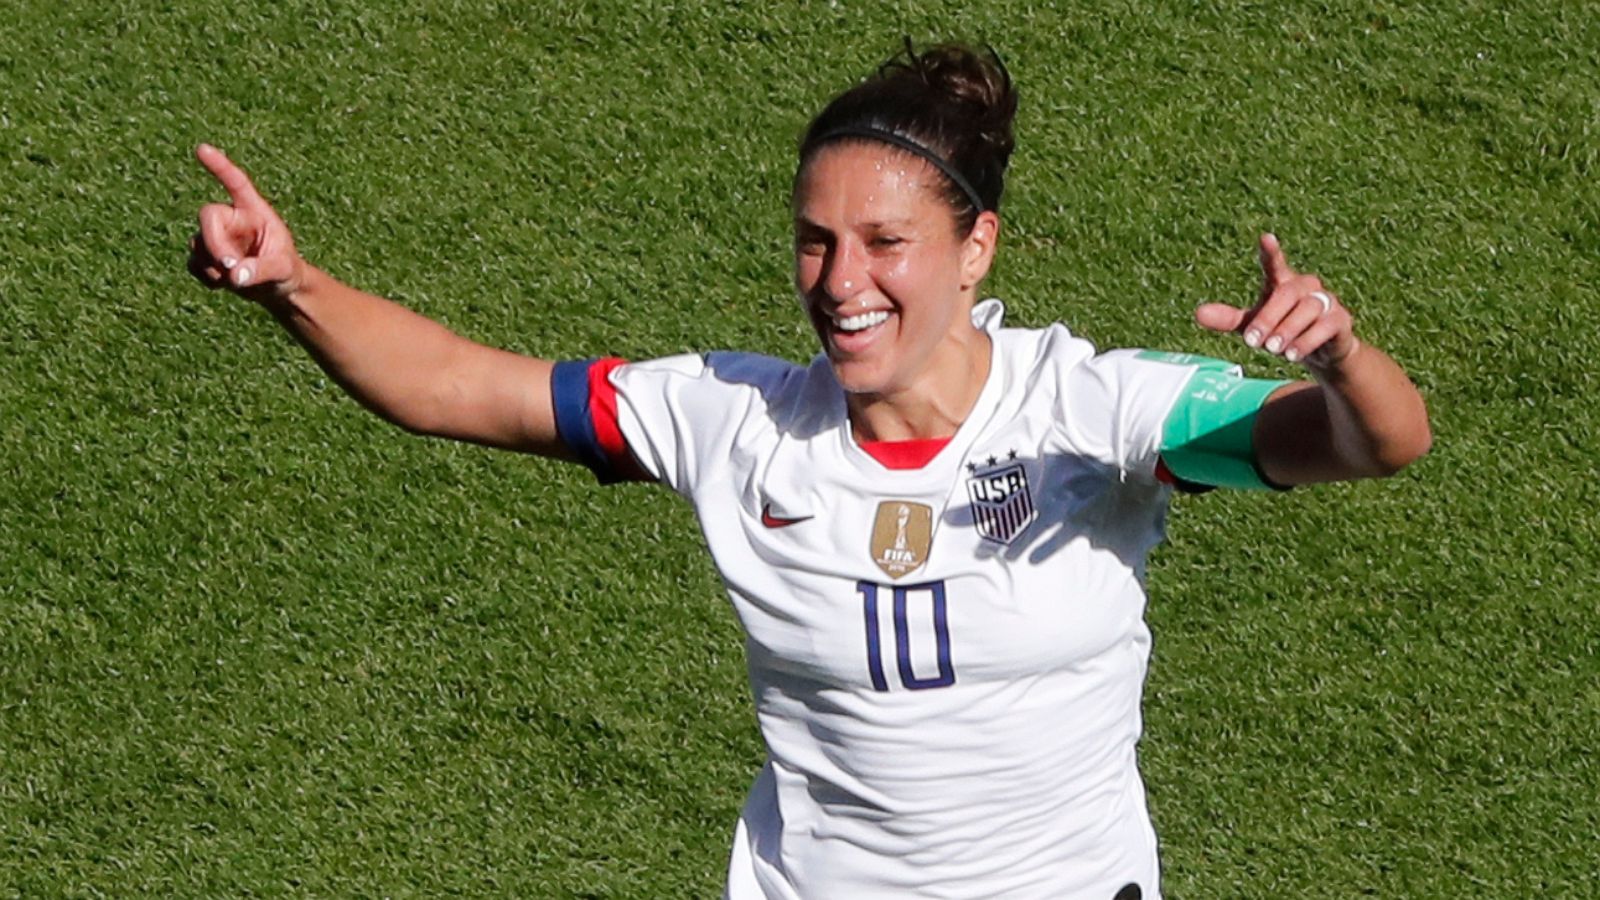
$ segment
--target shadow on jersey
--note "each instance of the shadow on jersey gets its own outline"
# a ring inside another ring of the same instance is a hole
[[[1063,454],[1050,454],[1035,459],[1021,458],[1001,466],[977,467],[968,475],[967,503],[950,505],[942,519],[946,526],[975,529],[982,538],[978,554],[982,558],[1000,556],[1013,561],[1025,558],[1036,566],[1081,539],[1095,549],[1112,551],[1129,567],[1140,567],[1148,550],[1162,538],[1165,506],[1160,503],[1161,486],[1124,481],[1116,468],[1082,457]]]

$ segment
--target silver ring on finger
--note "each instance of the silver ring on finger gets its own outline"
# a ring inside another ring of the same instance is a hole
[[[1333,304],[1332,298],[1328,293],[1321,291],[1315,291],[1309,295],[1319,301],[1322,307],[1321,314],[1326,314],[1331,311]]]

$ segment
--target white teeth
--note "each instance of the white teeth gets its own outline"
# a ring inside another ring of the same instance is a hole
[[[835,318],[835,326],[843,331],[850,332],[860,331],[880,324],[889,318],[889,312],[880,310],[842,318]]]

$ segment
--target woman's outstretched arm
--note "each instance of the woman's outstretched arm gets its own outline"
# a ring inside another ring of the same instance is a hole
[[[552,363],[477,344],[391,301],[352,288],[310,265],[299,256],[288,228],[244,172],[215,147],[202,144],[196,157],[229,193],[230,203],[205,205],[199,212],[199,230],[191,241],[190,272],[207,287],[228,290],[262,305],[299,341],[330,376],[368,409],[408,431],[562,458],[571,458],[557,434],[550,387]]]
[[[1221,304],[1205,304],[1196,311],[1197,322],[1212,330],[1240,333],[1246,344],[1303,364],[1315,380],[1287,384],[1270,395],[1255,421],[1254,438],[1257,461],[1263,473],[1276,484],[1286,485],[1390,476],[1426,453],[1432,440],[1425,403],[1409,377],[1388,355],[1354,337],[1351,314],[1316,276],[1297,272],[1289,266],[1276,238],[1268,233],[1259,241],[1263,281],[1259,302],[1248,310]]]

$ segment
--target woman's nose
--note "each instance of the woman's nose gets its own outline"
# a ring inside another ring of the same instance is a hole
[[[842,304],[861,292],[868,284],[864,260],[861,253],[846,242],[841,242],[834,250],[828,262],[828,268],[823,286],[831,298]]]

